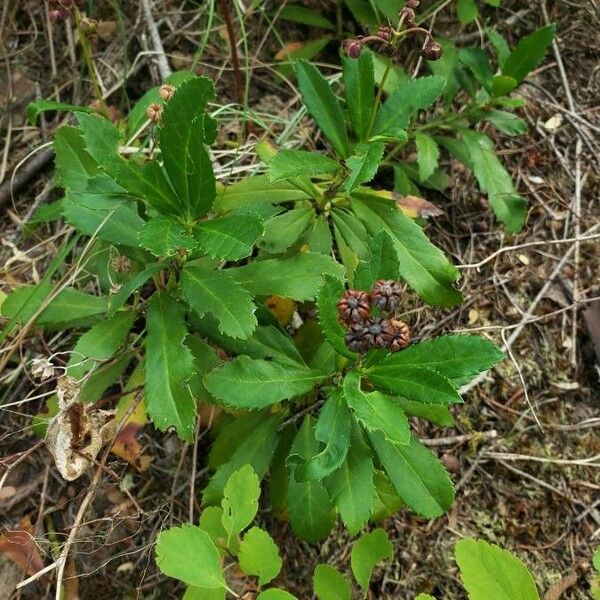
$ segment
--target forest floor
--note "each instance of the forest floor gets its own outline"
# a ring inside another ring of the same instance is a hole
[[[520,115],[529,122],[530,134],[516,138],[496,136],[504,160],[530,206],[526,227],[517,236],[508,237],[494,220],[471,175],[450,162],[453,186],[428,198],[445,212],[431,222],[427,231],[461,268],[460,286],[467,301],[456,309],[415,308],[410,326],[422,336],[451,332],[484,332],[508,350],[508,359],[465,393],[465,404],[453,408],[456,427],[441,430],[420,423],[419,435],[441,456],[456,483],[457,502],[446,516],[428,522],[402,510],[384,524],[394,544],[395,560],[378,570],[369,597],[408,600],[421,590],[450,600],[464,599],[451,549],[462,535],[482,537],[517,553],[531,569],[546,600],[589,599],[590,560],[600,541],[600,372],[600,250],[596,234],[600,210],[600,5],[594,0],[503,1],[501,9],[485,8],[483,13],[513,45],[524,34],[553,21],[557,23],[557,39],[545,62],[518,91],[530,102]],[[3,292],[38,280],[56,254],[64,223],[26,228],[34,208],[60,196],[53,187],[51,154],[33,150],[48,142],[65,117],[42,118],[40,128],[25,122],[25,106],[37,96],[86,105],[93,97],[69,26],[65,23],[50,24],[40,0],[16,0],[0,6],[0,152],[0,277]],[[70,599],[179,598],[182,588],[156,571],[151,547],[160,529],[186,519],[192,451],[174,435],[162,435],[147,426],[142,437],[144,453],[154,458],[149,468],[141,474],[116,461],[113,472],[104,474],[70,554],[67,570]],[[13,527],[28,520],[49,565],[56,542],[64,540],[90,487],[87,476],[69,484],[60,478],[31,427],[31,417],[43,409],[45,388],[31,380],[29,360],[69,344],[68,332],[28,335],[0,377],[0,477],[9,469],[0,498],[0,528]],[[225,30],[218,15],[208,30],[205,3],[166,1],[154,4],[152,14],[171,69],[195,68],[215,80],[222,109],[215,155],[223,182],[260,168],[252,148],[261,131],[253,127],[241,147],[237,141],[243,132]],[[278,141],[301,140],[307,147],[315,143],[306,116],[291,130],[301,102],[292,81],[275,81],[272,71],[283,43],[305,43],[323,33],[279,20],[268,23],[280,4],[266,1],[262,8],[246,13],[238,40],[245,77],[250,77],[248,104]],[[94,60],[106,102],[122,115],[151,86],[162,82],[143,2],[90,1],[101,24],[94,48]],[[300,598],[311,598],[311,572],[318,561],[346,568],[350,540],[340,526],[321,547],[298,542],[284,524],[275,521],[268,524],[284,551],[283,583]],[[12,595],[15,582],[26,578],[0,553],[0,598],[52,598],[52,578],[42,578]],[[480,43],[478,25],[460,26],[450,5],[436,14],[433,32],[453,38],[458,44]],[[337,47],[334,39],[317,58],[320,66],[333,72]],[[306,3],[331,15],[333,2]],[[26,183],[12,193],[8,184],[27,174]],[[200,488],[207,470],[199,470],[196,490]],[[131,496],[144,513],[137,517]],[[196,62],[194,56],[200,44],[204,50]]]

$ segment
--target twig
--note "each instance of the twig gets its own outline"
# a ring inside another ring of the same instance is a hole
[[[169,65],[159,32],[155,21],[152,15],[152,11],[148,0],[141,0],[141,4],[143,9],[145,21],[148,28],[154,49],[156,53],[156,62],[159,73],[163,81],[167,79],[172,73],[172,71]]]
[[[476,432],[469,434],[450,436],[438,438],[426,439],[419,440],[426,446],[431,447],[436,447],[448,445],[460,444],[474,440],[480,440],[495,439],[498,435],[496,430],[489,430],[491,431],[480,432]]]
[[[236,95],[237,103],[243,106],[244,102],[244,84],[238,58],[236,41],[231,14],[226,0],[219,0],[219,5],[227,30],[231,54],[231,58],[235,81]]]

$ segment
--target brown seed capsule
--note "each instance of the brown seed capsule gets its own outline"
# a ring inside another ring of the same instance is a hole
[[[389,348],[392,352],[396,352],[405,348],[410,344],[410,331],[408,325],[402,321],[391,318],[390,323],[394,331],[393,338],[390,343]]]
[[[379,310],[394,312],[400,303],[402,292],[402,287],[399,282],[392,280],[378,280],[373,286],[371,294],[371,307],[381,309]]]
[[[158,103],[153,103],[146,109],[146,114],[149,120],[154,124],[159,123],[162,115],[163,106]]]
[[[442,56],[444,51],[441,45],[437,42],[430,40],[426,45],[420,52],[420,55],[427,60],[432,61],[439,60]]]
[[[174,86],[167,84],[163,85],[159,88],[159,95],[165,102],[169,101],[172,97],[175,91],[175,90]]]
[[[344,293],[342,297],[338,302],[338,314],[341,321],[347,324],[354,323],[362,323],[369,316],[371,309],[369,294],[365,292],[357,290],[349,290]]]
[[[357,323],[350,326],[345,336],[345,342],[347,347],[352,351],[362,353],[368,349],[364,339],[367,332],[366,327],[361,323]]]
[[[349,58],[358,58],[362,51],[364,45],[362,41],[358,39],[348,39],[344,40],[342,44],[342,48]]]
[[[370,319],[365,323],[366,331],[363,337],[364,342],[368,348],[388,348],[394,338],[395,330],[389,319],[377,317]]]

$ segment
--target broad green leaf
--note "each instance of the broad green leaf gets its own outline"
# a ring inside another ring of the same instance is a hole
[[[479,15],[479,11],[475,0],[458,0],[456,7],[458,19],[464,24],[472,23]]]
[[[333,93],[327,81],[315,67],[305,60],[300,60],[295,63],[295,70],[304,103],[317,124],[331,143],[338,154],[343,158],[347,158],[350,153],[350,146],[343,114],[339,101]]]
[[[119,287],[117,291],[109,296],[109,305],[108,316],[113,315],[126,302],[130,295],[140,287],[145,284],[147,280],[169,266],[167,262],[159,262],[146,265],[144,270],[134,275]]]
[[[311,8],[304,7],[297,4],[287,4],[279,13],[279,18],[315,27],[319,27],[323,29],[328,29],[332,30],[336,27],[332,22],[322,15],[322,13]]]
[[[349,170],[349,175],[347,180],[344,185],[344,191],[350,192],[360,185],[371,181],[375,176],[381,162],[385,145],[383,142],[370,142],[357,144],[354,149],[354,153],[346,159],[346,164]]]
[[[354,543],[351,552],[351,565],[352,571],[357,582],[364,591],[368,589],[373,569],[377,564],[386,559],[392,559],[393,555],[393,547],[389,540],[387,533],[382,529],[377,529],[365,534]]]
[[[354,18],[357,22],[372,26],[377,26],[380,22],[380,17],[369,0],[343,0]]]
[[[263,586],[275,578],[279,573],[283,563],[277,546],[269,534],[259,527],[252,527],[245,535],[241,542],[238,557],[240,567],[245,574],[258,576],[258,585]]]
[[[226,335],[233,337],[246,338],[250,336],[256,327],[255,306],[249,293],[224,271],[195,266],[187,265],[182,272],[181,283],[184,295],[190,306],[201,316],[207,313],[213,314],[219,323],[219,330]]]
[[[53,111],[68,112],[75,112],[94,113],[95,111],[88,107],[47,100],[45,99],[39,99],[27,105],[26,116],[29,123],[34,126],[36,125],[39,115],[45,112]]]
[[[180,250],[191,251],[196,247],[197,243],[193,236],[188,232],[182,223],[172,218],[159,216],[153,218],[143,226],[138,235],[138,243],[157,257],[166,257],[177,253]]]
[[[181,203],[179,214],[192,221],[206,214],[210,209],[216,193],[215,180],[211,161],[205,145],[207,139],[205,110],[207,102],[215,98],[212,81],[204,77],[194,77],[184,82],[175,92],[173,96],[164,106],[160,129],[160,145],[166,171]]]
[[[443,514],[452,504],[454,500],[454,492],[453,485],[441,462],[423,445],[413,436],[408,446],[393,445],[386,441],[383,435],[379,433],[369,433],[369,437],[380,462],[400,497],[414,512],[427,518],[434,518]]]
[[[380,522],[393,515],[402,507],[404,503],[397,493],[387,475],[382,471],[376,469],[374,477],[375,496],[373,510],[371,517],[371,522]]]
[[[373,5],[380,13],[383,17],[393,23],[397,18],[400,10],[405,4],[405,0],[369,0]]]
[[[268,175],[271,182],[290,179],[301,176],[306,176],[313,177],[325,174],[330,174],[334,173],[340,169],[339,163],[325,155],[311,151],[281,149],[275,155],[268,163]]]
[[[84,191],[90,178],[98,174],[98,166],[85,150],[85,144],[80,131],[76,127],[63,126],[58,129],[54,135],[53,144],[57,181],[63,188],[75,191]]]
[[[421,228],[411,219],[405,216],[395,205],[368,201],[355,197],[352,202],[352,209],[373,236],[383,229],[391,234],[398,258],[399,274],[422,297],[428,302],[435,305],[451,306],[460,301],[462,295],[450,286],[458,277],[459,273],[439,249],[431,243]]]
[[[421,593],[414,599],[417,600],[436,600],[433,596],[426,594]]]
[[[505,61],[502,70],[502,75],[511,77],[519,83],[534,69],[542,62],[548,48],[554,38],[556,26],[552,24],[539,29],[521,39]]]
[[[393,240],[388,232],[384,230],[372,236],[369,242],[370,255],[368,260],[360,261],[355,273],[354,282],[354,287],[361,290],[370,291],[374,283],[380,279],[396,279],[398,275],[399,269],[398,259]]]
[[[404,397],[410,400],[431,404],[431,403],[446,404],[461,403],[462,399],[448,378],[429,368],[411,366],[382,364],[366,369],[365,374],[372,383],[390,393]]]
[[[517,87],[518,83],[514,78],[502,75],[496,75],[492,81],[492,87],[491,92],[494,97],[503,96],[510,93],[514,89]]]
[[[365,226],[353,213],[346,209],[334,208],[331,213],[335,229],[343,239],[347,245],[355,254],[360,259],[365,261],[369,260],[370,254],[369,244],[371,237]]]
[[[343,393],[347,403],[354,413],[355,417],[363,427],[370,431],[380,431],[391,444],[406,445],[410,442],[410,431],[407,417],[400,405],[392,398],[380,392],[365,393],[361,388],[360,374],[356,371],[350,371],[343,380]]]
[[[393,398],[401,407],[408,416],[423,418],[441,427],[451,427],[455,424],[454,417],[447,406],[438,404],[424,404],[420,402],[411,401],[400,397]]]
[[[347,579],[335,568],[327,564],[318,564],[315,569],[313,577],[313,587],[318,600],[351,600],[351,586]]]
[[[286,211],[285,213],[273,217],[266,222],[264,235],[259,241],[257,245],[267,252],[274,254],[283,252],[296,243],[315,218],[315,213],[313,209],[305,206]]]
[[[224,489],[222,504],[223,511],[222,522],[228,536],[227,541],[228,547],[231,540],[245,529],[253,520],[258,510],[258,500],[260,496],[260,482],[251,465],[245,465],[230,476]]]
[[[509,112],[498,110],[490,110],[483,113],[483,119],[493,124],[497,129],[506,134],[512,136],[521,135],[527,133],[528,129],[528,125],[526,121]]]
[[[245,356],[240,356],[233,360],[215,369],[205,376],[204,383],[208,391],[228,406],[253,409],[265,408],[283,400],[301,395],[311,390],[313,386],[326,376],[322,373],[308,368],[294,367],[276,362],[250,358]]]
[[[166,214],[179,215],[181,208],[180,203],[163,170],[155,160],[139,164],[133,159],[123,159],[118,152],[118,147],[121,141],[121,132],[107,119],[81,113],[77,113],[77,118],[80,124],[86,144],[87,151],[103,170],[131,195],[150,204],[158,210]]]
[[[130,353],[123,353],[121,356],[100,366],[87,377],[84,382],[79,393],[78,398],[82,403],[91,403],[96,402],[102,398],[108,388],[116,383],[126,370],[132,358]]]
[[[225,216],[201,222],[194,227],[194,235],[199,245],[206,254],[216,259],[234,261],[240,260],[251,255],[254,243],[260,238],[264,231],[264,222],[259,216],[248,213],[233,213]]]
[[[205,505],[217,504],[221,499],[225,485],[232,473],[245,465],[251,465],[258,477],[262,478],[267,471],[276,448],[278,439],[278,431],[281,421],[281,415],[272,415],[256,414],[244,419],[245,423],[253,426],[245,430],[243,435],[239,435],[240,430],[239,426],[233,429],[239,434],[232,441],[232,453],[228,454],[225,462],[221,462],[203,492],[202,500]],[[213,456],[211,451],[211,459],[215,460]]]
[[[67,372],[69,376],[79,379],[87,372],[100,362],[109,358],[118,350],[125,340],[137,315],[132,310],[118,313],[112,317],[104,320],[93,327],[79,338],[72,352]]]
[[[519,558],[495,545],[479,540],[465,538],[456,543],[455,556],[461,573],[461,577],[468,592],[470,600],[488,600],[492,598],[496,600],[539,600],[539,596],[533,577],[525,565]]]
[[[292,467],[290,471],[287,494],[287,504],[290,521],[294,533],[306,541],[315,542],[324,539],[332,529],[335,519],[335,512],[329,496],[322,482],[311,481],[305,482],[297,482]],[[319,450],[318,442],[315,438],[314,433],[313,418],[306,416],[290,450],[291,455],[297,455],[306,460],[312,458]]]
[[[367,522],[373,510],[374,490],[374,469],[370,451],[361,438],[355,435],[352,440],[346,459],[339,469],[330,475],[326,482],[327,488],[340,514],[343,523],[351,534],[356,534]]]
[[[340,281],[327,275],[324,282],[317,295],[317,306],[319,322],[324,335],[336,352],[351,359],[355,359],[357,354],[348,349],[345,343],[345,330],[338,318],[337,303],[344,292],[344,286]]]
[[[448,379],[461,381],[476,375],[488,369],[504,358],[504,354],[493,344],[483,337],[474,335],[446,335],[434,339],[423,341],[406,349],[401,352],[389,354],[377,361],[377,366],[418,367],[424,367],[434,370]]]
[[[257,261],[242,267],[229,268],[227,272],[252,294],[263,296],[276,295],[302,301],[314,299],[322,283],[322,277],[327,274],[339,279],[343,278],[343,268],[329,257],[321,254],[309,253],[303,253],[288,258]]]
[[[124,189],[106,175],[99,175],[90,178],[82,191],[76,190],[68,190],[63,202],[63,213],[66,220],[81,233],[111,242],[115,244],[134,247],[138,246],[138,234],[145,223],[138,214],[136,206],[127,195]]]
[[[155,549],[157,565],[162,572],[169,576],[180,580],[190,585],[209,589],[226,588],[226,584],[222,571],[220,554],[208,534],[200,528],[187,524],[160,532]]]
[[[409,118],[422,109],[428,108],[440,97],[445,84],[445,78],[433,75],[410,80],[405,83],[387,99],[378,112],[373,133],[383,135],[398,135],[403,134],[409,124]]]
[[[297,598],[291,594],[286,591],[282,590],[278,588],[270,588],[264,591],[263,591],[257,596],[256,600],[297,600]]]
[[[515,193],[511,177],[495,154],[493,143],[486,135],[470,130],[462,130],[462,138],[468,151],[474,174],[482,190],[488,194],[489,202],[497,217],[505,226],[509,233],[514,233],[520,230],[524,224],[527,210],[526,201]]]
[[[374,90],[375,84],[373,60],[371,52],[362,52],[358,59],[343,58],[343,78],[345,89],[345,95],[352,124],[359,142],[366,142],[374,103]]]
[[[315,439],[325,444],[323,449],[307,460],[297,455],[290,454],[287,463],[294,466],[293,473],[298,482],[311,481],[320,481],[340,467],[344,461],[350,445],[351,415],[341,393],[334,393],[327,400],[321,410],[315,428]]]
[[[200,515],[199,524],[202,529],[207,532],[216,546],[223,549],[227,548],[227,542],[228,536],[222,522],[223,510],[221,506],[206,506]]]
[[[488,57],[485,51],[480,48],[465,48],[460,50],[458,55],[460,62],[470,70],[478,81],[485,89],[490,90],[494,74],[490,65]]]
[[[64,288],[55,296],[39,315],[35,321],[37,325],[47,325],[66,324],[102,314],[106,312],[106,298],[90,295],[71,288]],[[52,291],[53,287],[49,282],[36,285],[28,285],[17,288],[5,299],[1,306],[2,315],[9,318],[17,317],[21,322],[27,322],[44,303]]]
[[[439,149],[434,139],[430,136],[420,132],[416,132],[415,139],[418,155],[419,176],[422,181],[426,181],[434,172],[438,165],[439,158],[440,154]]]
[[[145,398],[147,411],[157,428],[162,432],[173,425],[182,439],[192,441],[196,416],[196,406],[187,384],[194,374],[193,358],[191,352],[184,343],[187,333],[185,321],[185,308],[169,296],[167,292],[156,292],[149,301],[146,317],[147,335],[146,339]]]
[[[181,600],[226,600],[227,591],[223,588],[207,589],[194,586],[188,586]]]
[[[214,210],[221,213],[226,211],[268,203],[274,204],[309,199],[308,195],[294,185],[286,181],[270,182],[266,175],[256,175],[242,180],[232,185],[221,188],[214,203]]]
[[[307,234],[306,239],[310,252],[318,253],[326,255],[330,255],[332,251],[332,238],[328,218],[322,214],[317,216],[316,220]]]
[[[507,59],[510,54],[510,48],[506,40],[497,30],[493,29],[487,29],[486,33],[496,52],[498,64],[501,69],[502,69]]]
[[[284,57],[282,64],[275,69],[281,76],[289,80],[294,78],[294,63],[301,59],[312,61],[329,43],[333,38],[332,34],[323,35],[301,44],[299,47],[292,45],[290,46],[284,45],[281,51]]]
[[[217,435],[211,446],[208,461],[210,468],[216,468],[231,460],[239,444],[239,441],[251,435],[251,433],[263,423],[265,419],[265,414],[258,412],[244,412],[230,421],[222,424],[222,427],[216,429]],[[224,487],[226,479],[223,484]]]

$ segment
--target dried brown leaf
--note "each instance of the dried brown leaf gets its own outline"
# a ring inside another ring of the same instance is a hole
[[[0,537],[0,552],[9,558],[29,575],[33,575],[42,569],[44,565],[41,555],[40,549],[33,536],[33,528],[29,516],[25,516],[21,521],[16,529],[8,530],[3,533]]]

